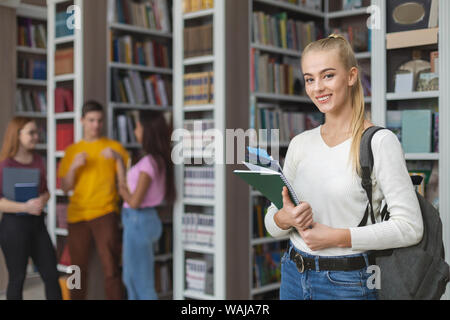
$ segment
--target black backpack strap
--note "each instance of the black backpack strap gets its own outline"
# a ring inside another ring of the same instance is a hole
[[[369,214],[373,225],[375,222],[375,218],[373,210],[372,201],[372,184],[371,175],[374,164],[373,153],[372,154],[371,142],[374,134],[380,130],[385,129],[382,127],[372,126],[365,130],[362,136],[360,146],[360,157],[361,175],[362,181],[361,183],[363,188],[366,192],[369,202],[367,207],[363,218],[358,226],[366,226]]]

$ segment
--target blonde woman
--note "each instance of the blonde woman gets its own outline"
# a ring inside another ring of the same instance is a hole
[[[370,275],[366,267],[375,263],[371,250],[410,246],[420,242],[423,232],[423,223],[417,198],[407,170],[401,146],[396,136],[390,130],[380,130],[373,137],[372,144],[374,167],[372,175],[374,212],[378,217],[382,199],[386,200],[391,216],[389,221],[357,228],[363,216],[368,202],[367,196],[361,184],[359,161],[359,147],[363,132],[372,125],[365,117],[364,97],[357,62],[353,51],[347,40],[339,35],[333,35],[307,45],[303,53],[301,62],[307,94],[326,119],[325,124],[300,134],[292,139],[287,152],[284,168],[284,173],[295,189],[302,203],[296,208],[289,199],[286,188],[282,191],[284,203],[280,211],[272,204],[265,218],[265,225],[270,234],[275,237],[290,236],[290,246],[282,259],[280,299],[377,299],[376,290],[367,284]]]

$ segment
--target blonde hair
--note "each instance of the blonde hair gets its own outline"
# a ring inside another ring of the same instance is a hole
[[[361,170],[359,162],[360,150],[360,143],[362,135],[364,131],[365,112],[364,93],[359,72],[358,71],[357,80],[351,90],[352,104],[352,119],[351,123],[352,141],[350,155],[353,166],[359,175]],[[318,40],[307,45],[302,54],[302,59],[309,51],[327,51],[335,49],[338,51],[339,58],[347,71],[354,67],[360,70],[353,50],[349,42],[341,35],[335,34],[331,34],[326,38]]]

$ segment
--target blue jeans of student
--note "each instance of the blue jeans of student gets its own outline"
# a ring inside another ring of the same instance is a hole
[[[305,270],[302,274],[298,271],[296,263],[291,260],[289,254],[291,250],[295,250],[305,257],[310,257],[318,259],[318,256],[314,256],[301,251],[294,247],[291,242],[289,249],[282,258],[281,275],[280,300],[377,300],[376,289],[368,289],[367,282],[372,273],[366,273],[367,267],[359,270],[349,271],[337,271],[319,270],[317,260],[316,261],[316,270]],[[363,256],[366,262],[366,266],[370,266],[366,253],[361,254],[349,255],[345,257]]]
[[[123,235],[123,280],[126,287],[129,300],[157,300],[157,295],[155,289],[155,283],[154,276],[155,272],[154,261],[154,244],[160,237],[162,233],[162,224],[158,216],[157,211],[153,208],[145,208],[139,209],[123,208],[122,213]]]

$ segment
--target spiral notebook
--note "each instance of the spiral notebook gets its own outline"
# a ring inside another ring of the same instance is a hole
[[[234,173],[263,194],[268,199],[279,209],[283,208],[282,190],[285,185],[288,189],[291,200],[296,206],[300,204],[300,202],[294,190],[284,175],[282,171],[275,171],[268,168],[258,166],[250,163],[244,162],[244,163],[251,171],[241,170],[235,170]]]

